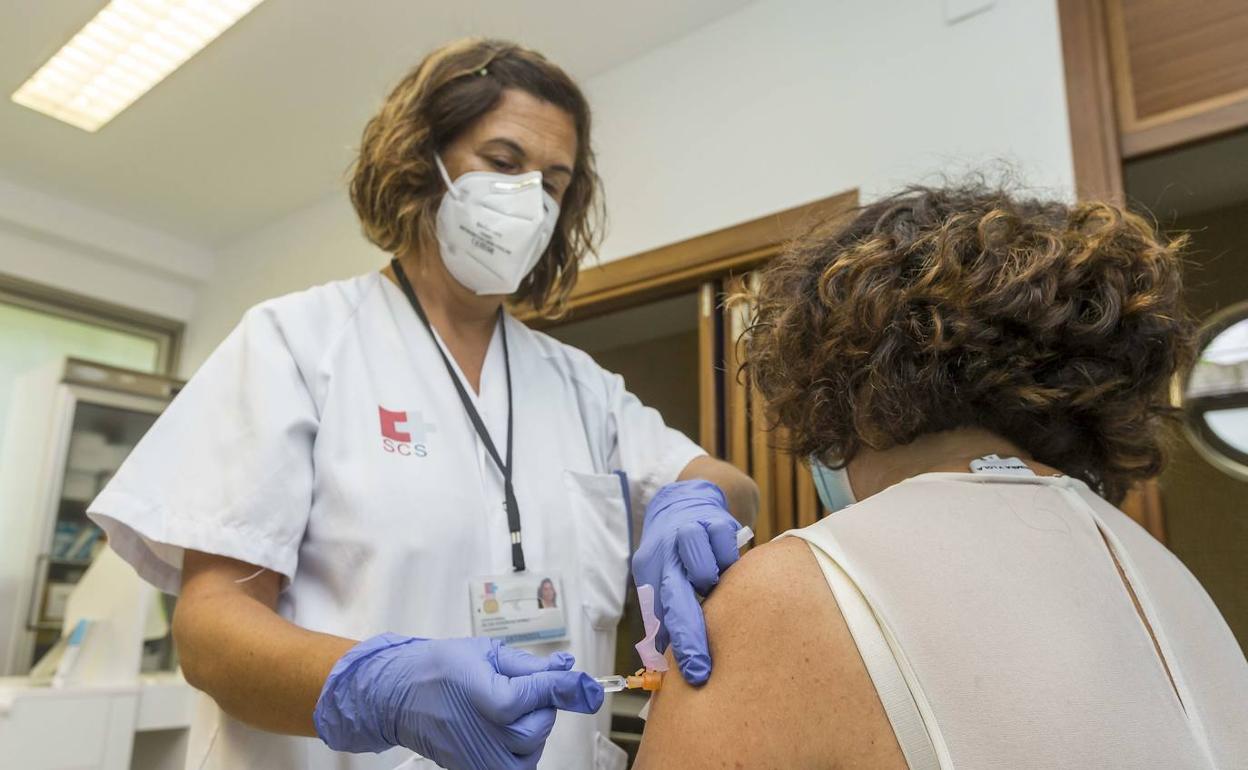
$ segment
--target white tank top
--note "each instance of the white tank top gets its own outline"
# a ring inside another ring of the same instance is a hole
[[[803,529],[784,534],[806,539],[819,562],[865,662],[911,769],[924,768],[1248,768],[1248,663],[1222,617],[1200,584],[1169,551],[1081,482],[1067,477],[1032,477],[932,472],[912,478]],[[1115,566],[1116,557],[1160,646],[1161,658]]]

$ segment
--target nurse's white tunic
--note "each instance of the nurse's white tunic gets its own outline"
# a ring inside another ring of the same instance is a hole
[[[360,639],[385,631],[424,637],[471,636],[467,580],[510,571],[512,563],[501,476],[476,435],[430,336],[395,285],[376,273],[268,301],[250,310],[159,419],[89,510],[116,550],[161,591],[178,592],[183,548],[219,554],[272,569],[289,579],[279,601],[280,614],[307,629]],[[572,641],[533,648],[539,655],[561,646],[575,654],[578,669],[597,675],[613,672],[615,631],[626,591],[629,525],[618,470],[627,476],[634,524],[651,496],[703,451],[626,391],[621,377],[603,371],[587,355],[507,318],[506,323],[514,393],[514,483],[521,514],[525,555],[531,572],[560,572]],[[394,768],[413,755],[401,747],[379,755],[337,754],[315,739],[274,735],[251,729],[223,713],[204,695],[191,732],[188,768]],[[609,702],[596,716],[560,713],[540,765],[543,770],[623,767],[623,753],[609,742]],[[500,340],[496,332],[484,362],[477,406],[497,447],[506,446],[506,384]],[[436,767],[425,759],[408,767]]]

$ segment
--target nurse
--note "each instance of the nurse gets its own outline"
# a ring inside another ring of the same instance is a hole
[[[633,567],[639,583],[652,582],[682,675],[695,684],[706,680],[711,666],[697,594],[707,594],[736,557],[736,519],[753,519],[758,491],[746,476],[705,454],[581,352],[526,328],[502,308],[509,296],[552,309],[572,290],[580,257],[592,249],[598,188],[587,103],[569,76],[535,52],[504,42],[468,40],[436,50],[400,83],[365,129],[350,194],[368,239],[395,257],[384,270],[264,302],[250,310],[167,410],[89,510],[118,552],[159,589],[180,595],[173,627],[186,678],[205,694],[192,730],[187,766],[198,768],[474,768],[623,768],[624,753],[611,744],[602,691],[586,673],[611,673],[628,572],[632,510],[646,510]]]

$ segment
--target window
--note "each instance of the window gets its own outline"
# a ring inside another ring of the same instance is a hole
[[[0,436],[4,435],[12,385],[16,378],[29,371],[71,357],[149,373],[171,375],[174,371],[182,329],[182,323],[145,314],[0,275]]]

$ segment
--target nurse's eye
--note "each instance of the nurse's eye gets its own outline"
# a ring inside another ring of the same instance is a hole
[[[504,173],[513,174],[517,172],[518,167],[513,163],[505,159],[495,157],[489,159],[492,166],[498,171]]]

